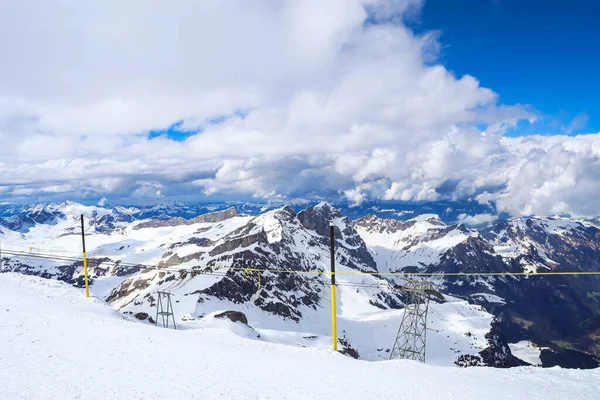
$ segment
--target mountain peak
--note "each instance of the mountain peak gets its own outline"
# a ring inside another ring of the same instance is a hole
[[[369,214],[352,222],[355,227],[359,227],[367,231],[372,232],[382,232],[392,233],[403,230],[407,228],[407,224],[405,221],[393,218],[389,219],[381,218],[373,214]]]
[[[434,214],[422,214],[410,219],[409,221],[420,222],[428,222],[434,225],[446,226],[444,225],[446,225],[439,216],[440,215]]]
[[[313,207],[315,208],[313,209],[320,210],[324,210],[329,211],[334,210],[333,206],[328,202],[324,201],[322,201]]]
[[[325,236],[329,236],[329,227],[331,223],[335,224],[341,230],[345,229],[344,224],[343,219],[348,220],[343,215],[340,210],[333,208],[328,202],[322,202],[317,205],[309,207],[298,214],[298,219],[301,221],[302,225],[308,229],[315,231],[321,235]]]
[[[343,216],[340,210],[332,206],[330,203],[324,201],[319,203],[315,206],[308,207],[305,211],[310,212],[314,212],[324,217],[328,217],[332,219],[337,218]]]
[[[294,217],[297,215],[295,211],[288,205],[287,205],[280,209],[281,211],[286,213]]]
[[[185,224],[202,223],[210,223],[221,222],[228,219],[238,216],[236,208],[232,206],[225,210],[210,213],[201,215],[197,217],[191,219]]]

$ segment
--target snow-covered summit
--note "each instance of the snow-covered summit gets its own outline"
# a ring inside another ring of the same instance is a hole
[[[380,270],[391,271],[398,271],[405,267],[413,267],[422,268],[430,266],[438,262],[445,253],[460,243],[478,236],[477,232],[468,229],[461,225],[449,226],[443,223],[437,215],[425,214],[406,221],[391,219],[382,219],[372,215],[354,221],[354,226],[371,250]]]

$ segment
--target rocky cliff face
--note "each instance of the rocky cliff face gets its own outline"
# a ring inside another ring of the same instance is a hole
[[[218,223],[234,217],[238,215],[236,210],[233,206],[225,210],[206,214],[205,214],[189,219],[185,219],[181,217],[176,217],[165,220],[153,220],[141,222],[135,225],[134,229],[154,228],[165,227],[170,227],[182,225],[192,225],[200,223]]]
[[[519,218],[506,221],[497,221],[488,227],[479,231],[470,230],[460,225],[444,225],[423,217],[399,223],[393,220],[382,220],[372,215],[353,222],[380,264],[392,271],[421,272],[441,275],[437,278],[445,293],[468,299],[471,303],[483,306],[497,317],[498,327],[511,343],[528,339],[540,345],[552,343],[554,353],[572,352],[575,348],[583,360],[581,366],[591,366],[590,356],[600,356],[598,323],[600,312],[600,296],[596,296],[600,283],[600,277],[585,275],[535,275],[540,272],[600,271],[599,229],[593,221],[576,221],[560,218]],[[500,276],[442,276],[457,273],[507,273]],[[528,276],[516,275],[525,272],[532,273]],[[556,358],[564,360],[569,356],[561,356]],[[574,364],[565,361],[564,365]]]
[[[489,366],[505,368],[529,365],[527,363],[519,359],[512,354],[508,345],[508,341],[504,335],[500,326],[497,321],[493,321],[491,330],[486,335],[489,345],[487,348],[480,352],[480,355],[484,364]]]
[[[0,226],[1,226],[13,231],[26,231],[30,228],[38,224],[54,225],[61,219],[65,219],[65,215],[61,212],[48,210],[40,206],[28,211],[27,213],[14,215],[15,216],[0,218]]]
[[[108,300],[135,313],[154,306],[153,292],[159,288],[172,286],[172,282],[179,282],[179,292],[184,296],[197,296],[196,314],[203,315],[211,312],[224,303],[243,304],[250,303],[264,311],[298,323],[306,314],[326,306],[329,299],[329,277],[314,273],[329,271],[329,222],[334,221],[336,261],[339,267],[348,270],[378,272],[375,263],[364,243],[352,226],[351,222],[328,204],[324,203],[297,213],[287,207],[254,217],[240,217],[233,211],[211,214],[173,225],[168,221],[151,222],[136,225],[134,229],[139,230],[167,227],[194,227],[188,239],[165,245],[160,265],[164,270],[141,271],[130,276],[109,294]],[[388,287],[376,287],[381,282],[388,283],[378,276],[369,277],[359,279],[375,287],[360,290],[368,290],[374,308],[397,308],[401,306],[400,296]],[[174,265],[187,270],[178,272],[168,269]],[[214,276],[214,284],[208,281]]]

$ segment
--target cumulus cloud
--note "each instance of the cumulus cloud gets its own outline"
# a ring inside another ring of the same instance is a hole
[[[473,226],[483,225],[494,221],[498,219],[499,216],[486,213],[473,215],[468,215],[464,213],[457,216],[458,217],[457,223],[462,223],[466,225]]]
[[[523,105],[502,105],[493,89],[481,87],[475,76],[455,76],[434,61],[440,45],[435,33],[416,35],[401,22],[423,4],[417,0],[289,0],[200,2],[188,0],[156,2],[107,0],[99,3],[62,0],[40,1],[25,0],[0,6],[0,138],[0,197],[17,199],[63,193],[65,197],[128,199],[199,199],[208,196],[251,196],[259,198],[279,198],[344,196],[356,204],[371,199],[414,201],[475,198],[482,202],[494,202],[500,210],[513,214],[569,212],[583,214],[596,212],[590,200],[600,189],[597,165],[600,136],[508,138],[502,135],[520,120],[537,118]],[[193,134],[183,141],[172,140],[166,135],[149,139],[147,132],[165,130],[174,124]]]

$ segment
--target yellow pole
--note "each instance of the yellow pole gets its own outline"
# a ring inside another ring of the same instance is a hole
[[[333,351],[337,351],[337,326],[336,293],[336,285],[332,283],[331,287],[331,291],[332,315],[332,333]]]
[[[88,277],[87,258],[85,241],[84,222],[84,218],[82,213],[81,218],[81,233],[82,237],[83,255],[83,260],[84,276],[86,293],[86,297],[89,297],[89,279]]]
[[[332,315],[332,337],[333,351],[337,351],[337,318],[336,295],[335,270],[335,234],[334,227],[333,223],[330,223],[330,249],[331,271],[331,293]]]
[[[88,267],[87,269],[87,259],[86,252],[84,252],[83,255],[83,259],[84,277],[85,283],[86,297],[90,297],[89,290]]]

